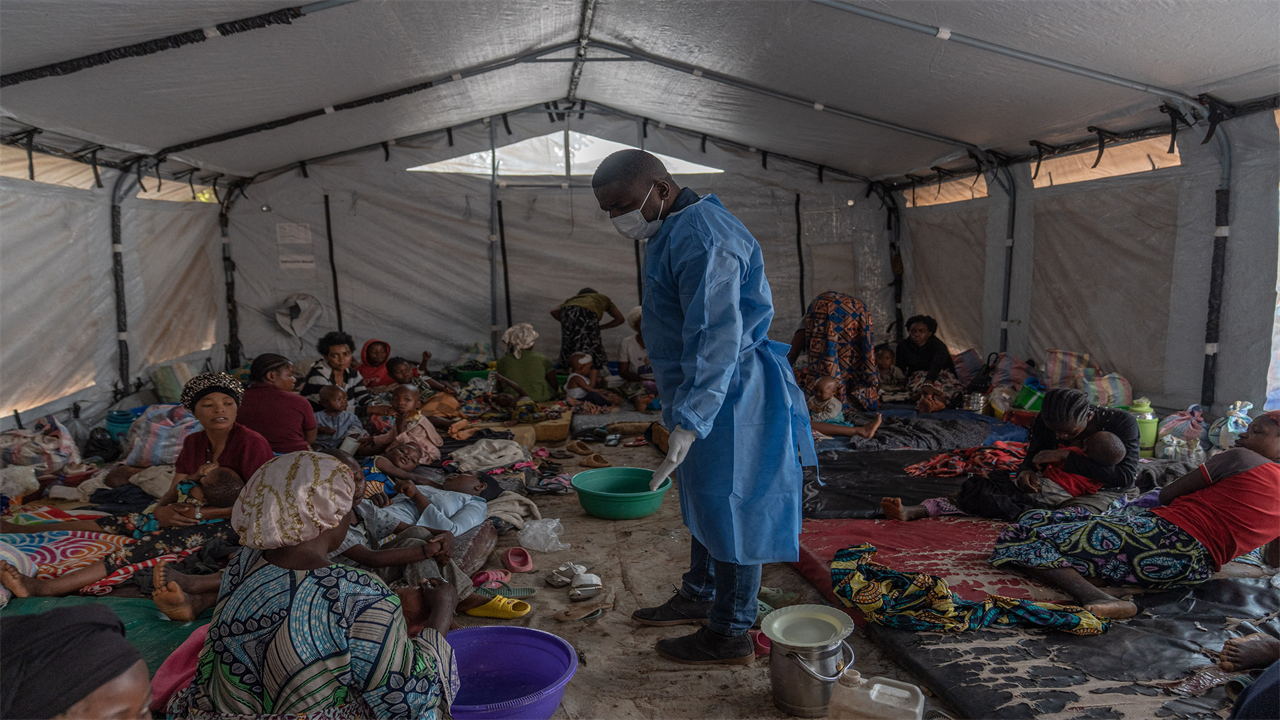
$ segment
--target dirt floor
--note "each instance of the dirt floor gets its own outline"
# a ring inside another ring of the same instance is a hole
[[[635,609],[664,603],[675,589],[688,564],[690,534],[681,521],[677,492],[670,490],[659,513],[639,520],[613,521],[592,518],[583,511],[575,495],[534,497],[544,518],[560,518],[566,533],[560,538],[572,548],[548,554],[531,551],[536,569],[531,573],[515,575],[511,584],[538,589],[529,600],[534,610],[523,618],[507,622],[552,632],[573,643],[582,659],[555,718],[788,718],[771,704],[769,658],[759,658],[750,666],[688,666],[662,659],[651,649],[657,640],[694,632],[695,626],[643,627],[629,619]],[[596,620],[565,623],[554,621],[553,614],[572,605],[565,589],[550,588],[543,580],[545,573],[566,561],[594,563],[607,592],[615,593],[615,608]],[[883,656],[870,641],[856,633],[849,641],[855,652],[855,667],[866,677],[879,675],[917,683],[909,674]],[[798,592],[802,603],[828,604],[804,577],[785,562],[764,566],[763,585]],[[616,466],[655,468],[662,458],[651,448],[609,448],[592,444]],[[515,531],[501,537],[487,567],[502,568],[498,553],[518,544]],[[495,624],[492,620],[459,616],[460,626]],[[563,460],[564,470],[571,474],[578,472],[576,460]],[[929,707],[939,707],[931,697]]]

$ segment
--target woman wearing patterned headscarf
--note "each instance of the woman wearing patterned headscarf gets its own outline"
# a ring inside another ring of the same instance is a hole
[[[507,354],[498,360],[496,368],[499,375],[509,379],[523,389],[526,395],[535,402],[546,402],[552,400],[558,391],[558,382],[551,361],[543,354],[532,350],[539,335],[529,323],[519,323],[507,329],[504,333],[502,339],[508,350]]]
[[[442,580],[396,593],[367,571],[330,563],[329,554],[339,548],[353,519],[352,509],[364,494],[363,480],[338,458],[313,452],[297,452],[268,461],[243,489],[231,519],[245,547],[230,560],[193,683],[174,696],[167,709],[172,718],[224,718],[319,716],[338,718],[436,718],[438,706],[446,708],[459,687],[451,648],[445,639],[458,600],[454,588]]]
[[[226,521],[231,517],[231,507],[208,507],[189,501],[188,493],[217,468],[231,469],[242,479],[250,478],[273,455],[269,443],[260,435],[234,421],[243,390],[238,380],[224,373],[205,373],[192,378],[183,389],[182,404],[195,415],[203,429],[186,437],[176,462],[174,480],[170,490],[145,512],[62,524],[57,529],[112,533],[134,537],[135,542],[111,553],[91,565],[52,579],[27,578],[6,564],[0,562],[0,581],[18,596],[62,596],[104,580],[111,584],[125,580],[139,570],[178,558],[218,537],[233,545],[238,542],[234,531]],[[44,529],[39,526],[6,526],[4,532],[30,532]]]

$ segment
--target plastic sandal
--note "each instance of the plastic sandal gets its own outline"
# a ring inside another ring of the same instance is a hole
[[[623,444],[624,447],[640,447],[645,446],[649,444],[647,440],[643,437],[637,437]]]
[[[575,576],[588,572],[594,567],[591,565],[566,562],[546,575],[545,578],[547,585],[558,588],[567,586],[572,583]]]
[[[612,464],[601,455],[597,453],[583,458],[579,461],[579,466],[590,468],[603,468],[612,467]]]
[[[488,583],[497,581],[504,582],[511,580],[511,573],[506,570],[486,570],[475,573],[471,578],[474,587],[480,587]]]
[[[769,656],[771,648],[771,641],[761,630],[750,630],[748,634],[752,637],[756,657]]]
[[[555,450],[550,453],[551,458],[563,460],[564,459],[570,459],[575,456],[571,453],[560,450]]]
[[[502,562],[507,569],[514,573],[527,573],[533,570],[533,561],[527,550],[522,547],[517,546],[508,549],[502,556]]]
[[[574,440],[566,445],[565,449],[572,453],[581,456],[589,456],[594,452],[585,443],[580,440]]]
[[[596,574],[582,573],[574,577],[571,588],[568,594],[571,601],[577,602],[589,599],[600,594],[603,588],[600,578]]]
[[[621,440],[621,434],[609,434],[605,439],[604,444],[608,447],[616,447],[620,444]]]
[[[612,608],[614,604],[614,597],[611,593],[603,599],[595,602],[568,608],[554,614],[554,619],[560,622],[583,621],[597,618],[603,615],[605,611]]]
[[[479,617],[484,617],[504,619],[512,619],[521,617],[529,613],[532,608],[527,602],[499,596],[494,596],[487,603],[478,607],[463,612],[468,615]]]
[[[505,582],[495,581],[475,589],[476,592],[487,597],[494,597],[498,596],[510,598],[521,599],[529,597],[536,594],[536,589],[532,588],[514,587]]]
[[[792,591],[787,591],[780,588],[768,587],[762,586],[758,592],[758,600],[762,601],[776,609],[794,604],[799,600],[799,594]]]

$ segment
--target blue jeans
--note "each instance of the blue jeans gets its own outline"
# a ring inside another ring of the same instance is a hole
[[[719,634],[729,636],[739,636],[745,634],[753,625],[757,617],[757,596],[760,588],[762,565],[740,565],[713,559],[705,547],[695,538],[691,538],[691,557],[690,570],[684,575],[680,593],[685,599],[695,602],[713,602],[707,628]]]

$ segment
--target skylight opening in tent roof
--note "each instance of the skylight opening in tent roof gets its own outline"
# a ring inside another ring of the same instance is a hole
[[[1033,180],[1033,187],[1038,188],[1049,187],[1157,170],[1181,165],[1180,153],[1175,145],[1173,154],[1168,152],[1169,140],[1165,137],[1157,137],[1130,143],[1107,146],[1097,167],[1092,167],[1098,156],[1095,149],[1069,155],[1047,158],[1042,163],[1039,173]]]
[[[503,176],[564,176],[566,168],[565,132],[560,131],[498,148],[498,175]],[[636,148],[631,146],[569,130],[569,174],[576,176],[591,176],[607,156],[619,150]],[[484,151],[410,168],[410,172],[450,173],[489,176],[491,172],[492,155],[490,151]],[[673,175],[716,174],[724,170],[682,160],[653,152]]]

